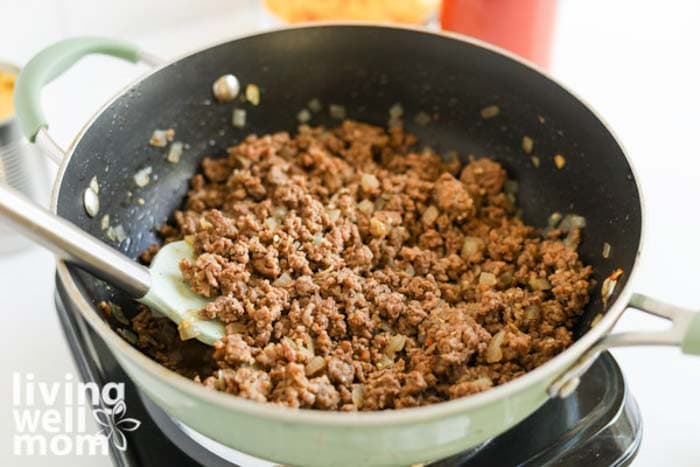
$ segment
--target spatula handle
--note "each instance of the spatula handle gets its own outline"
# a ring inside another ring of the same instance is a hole
[[[142,298],[150,290],[151,282],[149,270],[125,255],[101,242],[69,222],[38,206],[13,189],[0,184],[0,217],[32,240],[56,253],[60,258],[85,270],[120,288],[135,298]]]

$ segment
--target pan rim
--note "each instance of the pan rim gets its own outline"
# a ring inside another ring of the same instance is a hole
[[[444,31],[433,31],[419,27],[378,22],[354,21],[323,21],[281,26],[216,42],[206,47],[192,51],[151,70],[120,90],[94,113],[80,130],[67,150],[56,175],[51,196],[50,209],[57,214],[58,197],[65,173],[77,145],[99,116],[115,101],[136,85],[167,66],[216,46],[243,39],[290,30],[335,27],[353,27],[401,30],[451,39],[487,50],[533,70],[571,96],[598,120],[619,148],[631,171],[639,197],[641,223],[638,248],[626,284],[598,324],[575,341],[573,345],[542,365],[511,381],[474,395],[424,406],[391,411],[357,412],[350,413],[288,408],[259,403],[209,389],[159,364],[123,340],[111,327],[100,318],[96,310],[79,290],[66,263],[57,257],[57,273],[68,295],[94,330],[113,348],[142,370],[168,383],[180,392],[213,405],[251,415],[278,421],[340,427],[371,427],[430,421],[464,414],[476,408],[496,403],[565,372],[570,365],[612,328],[626,308],[632,294],[632,285],[636,276],[646,231],[645,203],[637,172],[618,136],[596,110],[578,95],[533,63],[508,51],[475,38]]]

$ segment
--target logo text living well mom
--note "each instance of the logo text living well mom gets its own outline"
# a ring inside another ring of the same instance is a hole
[[[15,431],[13,439],[13,454],[25,456],[106,455],[109,451],[109,439],[119,449],[126,450],[126,439],[122,431],[133,431],[139,427],[140,421],[125,417],[126,407],[124,400],[124,384],[111,382],[100,387],[94,382],[85,383],[75,380],[72,374],[67,373],[63,381],[35,381],[33,374],[15,372],[12,376],[12,408]],[[87,418],[94,418],[102,431],[95,433],[88,432]]]

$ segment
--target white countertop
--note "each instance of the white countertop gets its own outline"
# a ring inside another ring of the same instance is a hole
[[[680,0],[664,2],[561,1],[552,74],[593,105],[617,132],[635,164],[645,193],[648,231],[644,253],[635,284],[636,290],[679,305],[700,309],[700,299],[695,288],[700,276],[700,221],[696,208],[700,195],[700,155],[697,142],[700,125],[700,68],[696,45],[700,42],[700,3]],[[0,57],[23,63],[39,48],[64,36],[79,34],[102,34],[127,38],[162,57],[170,57],[255,29],[260,24],[257,14],[245,9],[256,2],[212,0],[197,3],[197,12],[183,0],[148,2],[150,13],[134,14],[142,3],[135,0],[113,3],[64,0],[53,2],[0,0],[0,14],[10,26],[0,30],[0,44],[16,44],[16,37],[23,37],[20,46],[7,50],[0,47]],[[699,454],[700,417],[695,398],[700,384],[700,359],[681,355],[676,348],[635,348],[614,351],[643,413],[644,437],[635,466],[697,466]],[[0,360],[0,400],[11,401],[11,376],[13,371],[33,372],[37,380],[62,381],[65,373],[74,371],[53,307],[53,260],[49,253],[35,248],[0,259],[0,294],[7,319],[3,345],[6,357]],[[47,89],[44,100],[53,132],[62,144],[67,144],[86,119],[107,98],[143,70],[100,58],[89,58]],[[0,422],[0,465],[45,465],[49,459],[38,457],[10,458],[13,429],[9,401]],[[627,312],[616,329],[654,329],[664,323],[634,311]],[[110,465],[108,458],[64,456],[50,459],[51,465],[84,466]],[[168,5],[158,24],[153,12]],[[35,14],[41,4],[43,15]]]

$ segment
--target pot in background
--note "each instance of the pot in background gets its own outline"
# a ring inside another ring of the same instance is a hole
[[[20,68],[13,64],[0,61],[0,182],[16,189],[35,202],[44,205],[47,199],[49,182],[45,160],[37,147],[27,141],[21,131],[14,110],[12,102],[12,93],[14,89],[14,80],[20,73]],[[8,254],[22,250],[30,246],[32,243],[12,229],[8,228],[0,222],[0,254]]]

